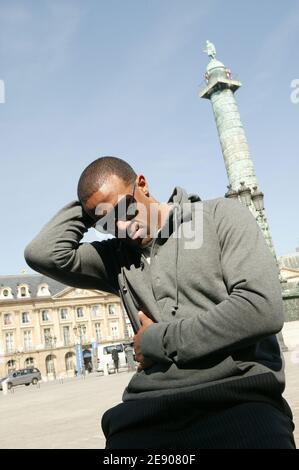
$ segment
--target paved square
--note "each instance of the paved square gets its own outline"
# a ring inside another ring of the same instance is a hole
[[[31,385],[28,387],[22,386],[14,388],[13,392],[5,396],[0,391],[0,413],[1,417],[0,436],[0,448],[15,448],[80,449],[105,448],[105,439],[101,430],[100,421],[103,413],[109,408],[120,402],[124,388],[134,373],[122,372],[108,377],[96,374],[91,374],[84,379],[80,378],[66,379],[62,384],[58,381],[45,383],[41,383],[40,388]],[[297,427],[295,434],[297,443],[299,447],[299,353],[297,358],[291,351],[285,354],[286,363],[287,385],[285,395],[292,409]]]

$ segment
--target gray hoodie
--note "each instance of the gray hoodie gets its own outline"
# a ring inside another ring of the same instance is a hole
[[[156,362],[152,368],[135,373],[122,396],[124,400],[165,395],[178,391],[192,390],[243,379],[247,377],[270,374],[282,393],[284,386],[283,362],[275,334],[281,330],[283,323],[283,307],[277,267],[274,259],[254,218],[249,211],[238,202],[221,198],[202,202],[198,196],[188,196],[183,189],[176,187],[169,201],[172,206],[167,222],[153,242],[150,253],[150,264],[141,249],[130,246],[124,240],[112,239],[81,244],[81,239],[92,223],[77,200],[65,206],[45,225],[41,231],[25,249],[25,258],[31,268],[70,286],[107,291],[120,296],[136,332],[139,327],[138,311],[143,310],[156,322],[144,332],[141,345],[143,354]]]

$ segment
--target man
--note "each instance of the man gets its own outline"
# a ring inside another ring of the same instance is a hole
[[[114,348],[111,353],[113,362],[114,364],[114,368],[116,373],[118,373],[119,369],[119,354],[117,349],[115,348]]]
[[[292,414],[282,395],[284,388],[283,362],[275,334],[281,330],[283,323],[283,308],[276,264],[252,215],[238,202],[220,198],[202,202],[197,195],[188,196],[182,188],[176,187],[167,204],[161,203],[151,195],[147,181],[143,175],[137,175],[127,162],[114,157],[103,157],[92,162],[81,175],[78,186],[78,200],[65,205],[47,224],[25,250],[25,257],[31,268],[71,286],[102,290],[120,295],[135,331],[134,348],[139,367],[124,392],[123,402],[105,413],[101,421],[108,448],[294,448]],[[87,243],[79,242],[91,226],[114,233],[115,238]]]

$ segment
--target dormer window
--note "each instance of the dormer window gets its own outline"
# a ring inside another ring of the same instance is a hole
[[[50,296],[51,294],[49,290],[49,288],[48,284],[41,284],[38,289],[37,296]]]
[[[18,288],[18,297],[21,298],[30,297],[29,290],[29,286],[27,285],[19,285]]]
[[[13,298],[12,291],[10,287],[4,287],[0,289],[0,298],[5,299],[11,299]]]
[[[26,287],[21,287],[20,289],[20,293],[21,297],[26,297],[27,292]]]

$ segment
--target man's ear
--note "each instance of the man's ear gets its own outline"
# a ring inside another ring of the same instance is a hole
[[[149,187],[146,178],[142,174],[137,176],[137,185],[140,190],[147,196],[149,196]]]

